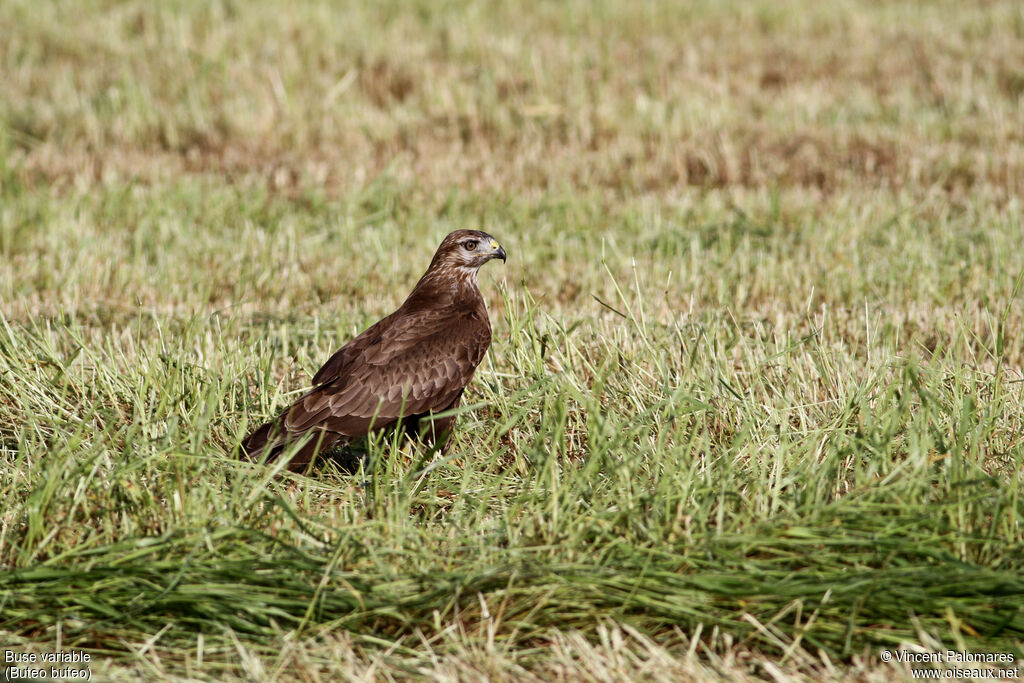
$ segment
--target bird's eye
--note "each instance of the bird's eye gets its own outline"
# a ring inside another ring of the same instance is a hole
[[[475,250],[478,244],[477,240],[468,240],[463,243],[463,245],[467,250],[471,251]]]

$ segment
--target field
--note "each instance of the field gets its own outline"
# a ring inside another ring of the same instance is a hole
[[[1018,2],[611,2],[370,2],[4,0],[0,13],[0,643],[6,653],[86,652],[94,680],[815,680],[893,681],[910,677],[910,664],[882,661],[882,651],[1024,654],[1024,337],[1021,333],[1024,268],[1024,7]],[[352,477],[325,463],[304,476],[237,461],[238,439],[291,401],[335,348],[400,304],[449,230],[477,226],[499,237],[510,258],[480,271],[495,334],[445,457],[388,437],[372,443],[370,471]]]

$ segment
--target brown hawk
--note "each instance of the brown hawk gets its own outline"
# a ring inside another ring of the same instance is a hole
[[[478,268],[491,259],[506,260],[506,251],[486,232],[459,229],[443,239],[426,271],[402,305],[340,348],[313,377],[313,387],[273,420],[256,429],[240,445],[247,458],[273,460],[292,443],[307,439],[287,465],[293,470],[301,470],[321,452],[335,448],[374,431],[391,427],[401,420],[409,432],[423,435],[428,442],[446,439],[455,416],[433,419],[430,415],[455,408],[491,342],[491,330],[487,311],[477,283]]]

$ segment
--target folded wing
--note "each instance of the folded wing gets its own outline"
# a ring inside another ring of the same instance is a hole
[[[485,314],[473,309],[439,308],[389,316],[367,330],[339,350],[314,377],[315,387],[300,398],[276,420],[257,431],[246,441],[244,448],[251,457],[259,457],[267,448],[278,451],[308,434],[314,435],[309,454],[374,430],[392,426],[400,419],[446,410],[454,405],[471,379],[490,343],[490,326]],[[299,454],[292,464],[306,460]]]

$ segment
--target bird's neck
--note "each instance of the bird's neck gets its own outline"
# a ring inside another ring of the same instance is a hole
[[[477,269],[463,268],[430,268],[421,278],[408,298],[406,304],[429,302],[433,305],[456,305],[462,303],[476,303],[482,299],[477,280]]]

